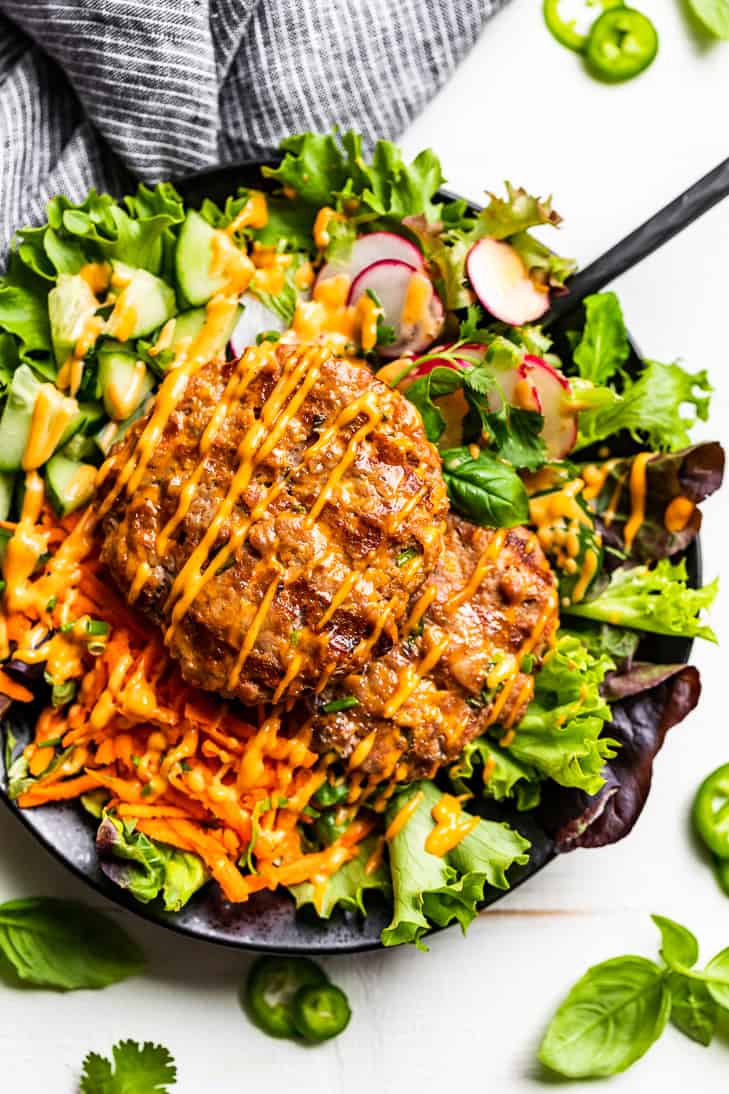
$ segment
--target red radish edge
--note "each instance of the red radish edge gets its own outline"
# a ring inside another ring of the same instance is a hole
[[[420,354],[431,345],[440,332],[444,316],[443,304],[428,278],[431,292],[426,315],[407,330],[403,330],[401,324],[402,311],[410,279],[417,274],[425,277],[422,271],[407,263],[394,259],[385,259],[374,263],[360,272],[352,283],[348,298],[348,304],[355,304],[368,289],[373,289],[380,300],[386,324],[394,327],[399,337],[393,345],[379,347],[380,356],[387,358],[394,358],[407,354]]]
[[[514,326],[536,321],[546,313],[550,304],[549,293],[541,291],[535,287],[517,251],[510,244],[485,236],[476,242],[469,251],[466,260],[466,270],[473,289],[484,308],[497,319]]]
[[[353,282],[362,271],[380,261],[400,261],[419,269],[424,266],[424,256],[417,246],[409,240],[392,232],[382,231],[360,236],[354,241],[348,259],[339,261],[335,260],[325,263],[317,277],[317,282],[329,279],[340,274],[346,274]]]

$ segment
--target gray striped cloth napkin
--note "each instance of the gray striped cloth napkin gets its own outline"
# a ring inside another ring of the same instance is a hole
[[[327,130],[335,123],[362,131],[369,145],[379,136],[395,138],[440,87],[476,39],[484,23],[506,0],[0,0],[0,259],[16,226],[43,220],[46,200],[58,191],[78,201],[91,186],[118,193],[133,174],[149,181],[181,176],[206,166],[269,153],[285,134],[306,130]]]

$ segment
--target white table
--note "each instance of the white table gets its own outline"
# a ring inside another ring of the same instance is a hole
[[[148,975],[98,993],[17,992],[0,986],[0,1069],[2,1089],[62,1094],[75,1091],[81,1059],[90,1048],[106,1053],[117,1038],[157,1039],[169,1046],[178,1061],[180,1094],[283,1089],[302,1094],[484,1090],[512,1094],[541,1090],[534,1051],[556,1002],[587,966],[615,954],[655,952],[654,910],[686,922],[700,937],[705,958],[729,943],[729,905],[692,844],[686,819],[692,793],[704,774],[729,758],[725,685],[727,653],[702,642],[694,652],[706,689],[699,710],[672,734],[656,765],[654,793],[632,837],[611,849],[566,855],[474,923],[466,941],[453,929],[433,940],[429,955],[406,949],[326,962],[349,994],[355,1016],[344,1037],[311,1051],[269,1040],[248,1024],[236,1002],[249,962],[248,956],[188,941],[104,904],[145,946],[151,960]],[[494,22],[447,88],[405,135],[409,153],[430,144],[440,151],[451,187],[474,198],[508,178],[538,192],[554,192],[566,221],[559,244],[586,263],[727,155],[726,103],[729,99],[729,45],[700,48],[686,30],[678,0],[640,0],[662,32],[661,54],[645,77],[622,87],[606,87],[586,77],[577,58],[555,44],[543,28],[538,0],[515,0]],[[715,390],[712,423],[699,434],[726,439],[729,432],[729,206],[726,202],[618,284],[632,332],[645,352],[660,359],[683,358],[690,368],[709,367]],[[647,1058],[609,1087],[622,1092],[687,1089],[705,1094],[726,1090],[729,1050],[725,1041],[705,1050],[669,1029]],[[3,810],[0,814],[0,899],[53,892],[101,904],[98,897],[70,877]],[[705,575],[712,578],[726,558],[729,524],[729,491],[706,506]],[[713,617],[718,630],[729,642],[729,601],[725,595]],[[597,1089],[577,1083],[575,1092]]]

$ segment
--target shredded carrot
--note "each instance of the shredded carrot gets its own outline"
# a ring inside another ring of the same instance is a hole
[[[37,785],[18,797],[18,804],[23,808],[28,808],[52,801],[66,800],[78,797],[96,788],[98,784],[91,775],[82,775],[75,778],[47,786]]]

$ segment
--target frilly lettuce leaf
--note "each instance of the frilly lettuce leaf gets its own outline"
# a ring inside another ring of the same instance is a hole
[[[154,841],[135,829],[132,823],[125,822],[107,813],[103,818],[97,832],[96,845],[102,870],[114,883],[127,890],[140,902],[147,903],[161,895],[166,911],[178,911],[184,907],[197,890],[209,880],[209,874],[201,859],[195,855]]]
[[[53,361],[47,301],[49,285],[24,264],[16,252],[10,258],[7,274],[0,280],[0,335],[8,336],[3,341],[3,359],[10,368],[22,361],[51,377],[56,376]]]
[[[573,360],[581,377],[597,385],[605,384],[619,371],[630,355],[630,348],[622,310],[617,296],[611,291],[588,296],[584,301],[586,318],[581,338],[573,350]]]
[[[579,417],[579,433],[577,449],[604,439],[622,430],[627,430],[640,444],[661,451],[676,451],[690,444],[689,430],[700,420],[705,421],[708,416],[711,387],[705,370],[690,374],[676,363],[668,364],[648,360],[638,379],[626,381],[622,392],[607,406],[583,411]]]
[[[386,947],[412,941],[423,950],[422,935],[435,926],[443,927],[457,920],[464,931],[475,916],[487,884],[502,889],[508,889],[507,871],[514,863],[522,865],[528,861],[529,841],[505,824],[484,820],[451,851],[440,857],[425,851],[425,842],[434,826],[431,810],[443,793],[431,782],[422,781],[410,785],[395,796],[387,812],[387,823],[391,822],[401,807],[418,791],[422,791],[423,798],[415,812],[390,842],[389,849],[394,902],[393,920],[382,932],[382,942]]]
[[[568,607],[565,611],[575,616],[657,634],[704,638],[715,643],[716,637],[712,629],[702,621],[702,613],[712,605],[718,591],[718,579],[699,589],[688,587],[685,559],[675,564],[663,558],[652,568],[646,565],[619,568],[611,573],[609,585],[596,597]]]
[[[475,739],[467,744],[456,764],[452,765],[448,771],[449,778],[458,793],[466,792],[472,788],[476,789],[484,796],[499,801],[513,801],[519,811],[529,810],[539,805],[541,790],[540,783],[541,777],[536,769],[518,761],[491,739],[485,736]]]
[[[597,793],[604,781],[601,773],[606,760],[615,755],[615,741],[601,737],[602,728],[610,718],[610,709],[599,691],[606,673],[614,667],[613,661],[605,655],[595,656],[575,635],[563,635],[545,661],[535,680],[535,696],[522,720],[518,723],[513,741],[507,747],[507,751],[519,762],[536,769],[542,776],[553,780],[563,786],[580,788],[591,794]]]
[[[370,163],[366,162],[362,149],[362,137],[352,131],[325,135],[305,133],[286,138],[280,146],[284,156],[278,168],[263,168],[263,174],[292,189],[303,201],[316,207],[345,204],[361,220],[388,217],[397,219],[416,214],[423,214],[430,219],[438,217],[441,207],[432,201],[444,180],[439,160],[431,150],[422,151],[411,164],[406,164],[399,149],[389,141],[377,141]]]
[[[297,910],[309,904],[313,906],[321,919],[328,919],[336,908],[357,911],[366,915],[365,892],[377,891],[389,898],[391,891],[390,873],[386,861],[381,860],[375,869],[367,872],[367,866],[377,847],[378,837],[374,836],[362,841],[356,856],[344,865],[329,878],[316,902],[314,886],[309,882],[293,886],[289,890],[295,898]]]

